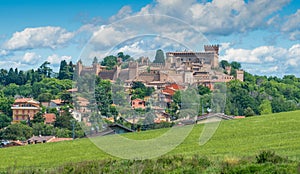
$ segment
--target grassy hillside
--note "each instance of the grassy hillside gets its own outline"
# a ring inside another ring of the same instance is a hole
[[[216,158],[221,157],[236,157],[255,156],[260,150],[274,150],[278,155],[287,156],[291,159],[299,161],[300,157],[300,150],[299,146],[300,138],[300,111],[281,113],[269,115],[253,117],[236,120],[222,121],[214,136],[204,146],[199,146],[199,137],[204,125],[198,125],[194,127],[192,131],[182,144],[166,155],[176,155],[181,154],[185,156],[192,156],[195,154]],[[115,158],[102,151],[97,147],[88,139],[73,140],[75,141],[52,143],[0,149],[0,169],[4,170],[8,168],[45,167],[47,168],[62,165],[66,163],[93,160]],[[166,129],[157,130],[123,135],[132,139],[146,139],[155,137],[164,133]]]

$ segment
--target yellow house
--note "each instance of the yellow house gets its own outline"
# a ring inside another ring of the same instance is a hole
[[[18,98],[20,99],[16,99],[12,107],[11,107],[13,114],[13,119],[12,123],[17,123],[21,121],[27,121],[28,119],[32,120],[35,114],[40,111],[40,106],[38,101],[33,100],[33,98]]]

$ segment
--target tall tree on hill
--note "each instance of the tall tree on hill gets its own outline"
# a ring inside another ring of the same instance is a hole
[[[107,66],[107,69],[110,70],[114,68],[115,66],[116,64],[117,66],[117,57],[112,55],[108,56],[106,56],[101,63],[102,66]]]
[[[153,62],[154,63],[165,63],[165,61],[164,52],[160,49],[159,48],[156,52],[155,58]]]
[[[234,62],[230,62],[232,63],[230,64],[233,69],[240,69],[241,68],[241,64],[235,61],[232,61]]]
[[[52,73],[53,73],[52,69],[49,67],[50,63],[51,62],[46,61],[39,67],[40,73],[44,75],[44,77],[50,78]]]
[[[36,113],[33,118],[32,122],[35,123],[44,123],[45,117],[43,116],[43,112],[41,111],[37,113]]]
[[[220,67],[224,69],[228,66],[230,66],[230,65],[227,60],[221,60],[219,64],[220,64]]]
[[[74,71],[70,71],[71,68],[73,68],[73,67],[69,67],[71,66],[67,64],[66,60],[62,60],[60,64],[60,67],[58,75],[58,79],[62,80],[63,79],[72,79],[73,77],[73,75]]]
[[[118,58],[122,58],[123,63],[124,62],[130,59],[130,55],[128,55],[126,54],[125,56],[123,52],[119,52],[117,55]]]

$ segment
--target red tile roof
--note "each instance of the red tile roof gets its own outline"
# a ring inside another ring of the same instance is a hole
[[[48,113],[44,114],[45,119],[44,123],[51,123],[55,122],[56,116],[54,113]]]
[[[69,141],[73,139],[71,138],[54,138],[49,141],[50,142],[56,142],[65,141]]]
[[[164,89],[161,91],[165,94],[167,94],[173,96],[175,94],[175,90],[167,88],[165,89]]]
[[[175,84],[168,85],[164,88],[167,88],[177,90],[183,89],[183,87],[179,85],[174,83]]]
[[[17,98],[14,103],[25,103],[29,102],[36,103],[40,103],[37,101],[33,100],[33,98]]]
[[[78,92],[78,89],[76,88],[71,88],[73,89],[68,89],[67,92]]]
[[[56,100],[51,100],[51,102],[56,103],[54,104],[61,105],[63,103],[61,99],[54,99]]]

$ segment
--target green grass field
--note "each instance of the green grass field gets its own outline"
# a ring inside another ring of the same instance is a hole
[[[278,155],[285,156],[294,161],[300,161],[300,111],[281,113],[269,115],[252,117],[234,120],[222,121],[214,136],[203,146],[199,146],[199,137],[204,125],[199,125],[195,126],[187,138],[177,147],[165,155],[176,155],[181,154],[185,156],[192,156],[195,154],[214,158],[241,157],[254,156],[262,150],[274,150]],[[33,168],[37,167],[48,168],[59,166],[67,163],[105,159],[117,159],[102,151],[89,140],[88,138],[71,141],[24,146],[20,147],[4,148],[0,149],[0,171],[10,168]],[[168,130],[165,129],[134,133],[123,135],[128,138],[140,140],[153,138],[161,135]]]

